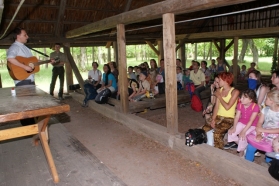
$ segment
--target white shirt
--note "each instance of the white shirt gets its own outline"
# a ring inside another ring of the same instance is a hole
[[[182,81],[183,77],[182,73],[178,73],[177,76],[177,82],[180,82],[182,85]]]
[[[15,41],[10,47],[7,52],[7,58],[15,58],[17,56],[21,56],[27,58],[32,57],[33,55],[28,47],[27,48],[24,44],[17,41]],[[35,76],[36,75],[32,74],[27,78],[25,78],[31,80],[33,83],[35,79]],[[16,84],[20,82],[19,80],[14,80],[15,85]]]
[[[102,75],[101,71],[97,69],[96,71],[92,70],[91,69],[88,73],[88,76],[91,76],[93,80],[94,79],[96,81],[100,80],[99,79],[99,76],[103,77],[102,76]],[[101,85],[101,80],[100,83]]]

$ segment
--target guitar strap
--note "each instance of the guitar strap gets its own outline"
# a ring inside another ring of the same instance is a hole
[[[48,55],[41,52],[26,45],[25,46],[31,50],[32,50],[46,57],[50,57]]]

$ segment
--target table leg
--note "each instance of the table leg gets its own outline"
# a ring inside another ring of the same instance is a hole
[[[41,143],[43,149],[47,160],[49,165],[50,170],[53,177],[54,182],[57,183],[59,182],[59,179],[55,164],[54,165],[54,161],[49,147],[48,142],[46,135],[46,132],[39,132],[39,136]]]

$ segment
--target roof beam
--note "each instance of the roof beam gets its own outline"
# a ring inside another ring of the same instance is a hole
[[[109,12],[114,12],[118,13],[122,12],[119,10],[103,9],[92,8],[80,7],[68,7],[67,5],[66,9],[69,10],[78,10],[76,9],[83,10],[94,11]],[[58,9],[60,7],[56,5],[51,5],[43,4],[45,5],[41,5],[40,7],[49,8],[54,8]],[[22,7],[33,7],[37,5],[31,4],[23,4]],[[18,4],[19,3],[9,3],[9,6],[16,6],[17,8]]]
[[[262,36],[268,36],[266,35],[274,36],[279,35],[279,27],[268,27],[266,28],[258,28],[252,29],[238,30],[222,31],[210,32],[198,33],[188,34],[178,35],[176,36],[176,40],[180,40],[183,39],[187,40],[206,39],[225,39],[223,38],[229,39],[233,39],[234,37],[245,38],[243,37],[248,37],[252,38],[254,36],[258,38],[259,38]]]
[[[125,12],[129,11],[131,4],[132,0],[127,0],[127,1],[124,12]]]
[[[143,7],[127,12],[126,12],[101,20],[67,32],[66,35],[67,38],[71,38],[104,30],[115,28],[117,24],[121,23],[122,24],[130,24],[154,19],[161,18],[164,13],[171,13],[180,14],[199,11],[209,9],[225,6],[253,1],[255,0],[198,0],[200,1],[193,0],[189,0],[186,4],[184,0],[167,0],[147,6]]]
[[[61,33],[61,27],[64,25],[62,25],[63,23],[65,11],[65,7],[66,7],[67,0],[61,0],[60,2],[60,6],[58,15],[55,29],[55,36],[59,36],[63,35]]]

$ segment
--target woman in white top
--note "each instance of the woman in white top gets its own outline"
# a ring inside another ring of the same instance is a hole
[[[100,88],[102,86],[101,81],[102,74],[100,70],[97,69],[99,65],[98,64],[97,62],[93,62],[92,64],[92,68],[94,68],[88,72],[88,80],[85,81],[84,87],[85,97],[82,105],[83,107],[87,107],[88,105],[88,101],[93,99],[97,96],[97,92],[96,90]]]
[[[255,90],[257,97],[257,102],[260,107],[261,108],[265,106],[266,93],[270,91],[269,87],[263,84],[262,85],[261,78],[261,73],[259,71],[255,70],[254,70],[249,73],[248,83],[249,89]]]

